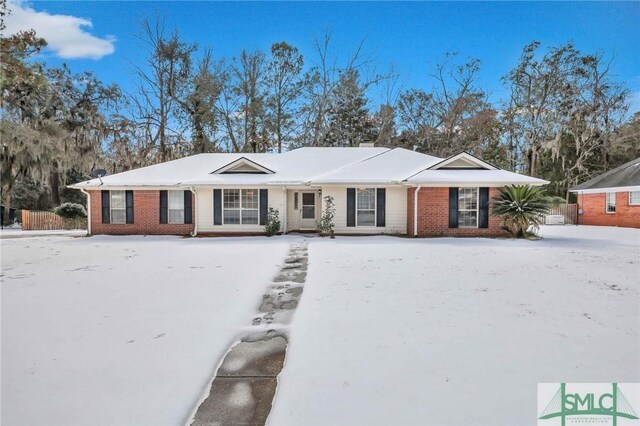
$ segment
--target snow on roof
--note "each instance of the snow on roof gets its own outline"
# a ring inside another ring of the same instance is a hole
[[[313,179],[313,183],[320,184],[363,183],[378,183],[380,184],[401,182],[411,175],[443,160],[440,158],[400,148],[396,148],[381,153],[365,160],[328,173]]]
[[[459,168],[476,168],[493,170],[498,168],[490,164],[466,152],[461,152],[457,154],[449,157],[431,166],[431,169],[441,169],[448,168],[446,169]]]
[[[388,148],[324,148],[304,147],[281,154],[214,153],[210,154],[201,154],[120,173],[71,185],[73,188],[137,186],[209,185],[252,184],[307,183],[314,177],[366,159],[389,150]],[[215,171],[219,170],[243,157],[275,173],[272,174],[211,174]]]
[[[215,186],[328,184],[367,183],[373,184],[416,183],[437,183],[474,184],[480,182],[488,184],[526,184],[541,185],[549,182],[500,170],[464,170],[460,169],[426,170],[443,159],[400,148],[395,149],[372,147],[344,148],[322,147],[305,147],[279,154],[221,153],[201,154],[86,181],[69,186],[75,188],[116,187]],[[215,173],[243,158],[274,173]]]
[[[250,184],[306,184],[314,181],[315,177],[362,161],[390,150],[386,148],[346,148],[340,147],[332,148],[304,147],[281,154],[269,154],[269,163],[263,162],[263,166],[275,171],[275,174],[265,175],[205,175],[183,182],[186,185],[230,185],[237,184],[241,185]]]
[[[206,175],[240,158],[245,157],[257,163],[262,164],[267,163],[269,154],[218,153],[200,154],[124,172],[105,176],[100,179],[94,179],[78,183],[70,186],[76,188],[81,188],[103,186],[169,186],[178,185],[186,180],[195,178],[202,175]]]
[[[516,184],[514,185],[544,185],[549,183],[548,181],[498,169],[491,170],[483,169],[437,169],[435,170],[425,170],[407,179],[407,183],[420,184],[432,184],[438,186],[446,186],[455,185],[459,186],[472,185],[490,185],[495,186]]]
[[[612,188],[640,186],[640,158],[637,158],[591,179],[571,189],[570,191],[575,192],[587,190],[592,190]]]

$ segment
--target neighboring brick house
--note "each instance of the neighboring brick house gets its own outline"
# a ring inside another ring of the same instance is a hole
[[[579,185],[569,190],[577,194],[578,208],[578,224],[589,225],[614,226],[640,228],[640,158],[631,161]]]
[[[356,148],[301,148],[281,154],[236,154],[226,153],[202,154],[70,185],[88,195],[89,234],[239,235],[263,233],[269,207],[279,211],[282,232],[314,230],[324,208],[324,197],[331,196],[335,204],[334,230],[338,234],[391,234],[415,236],[496,236],[504,234],[499,219],[489,215],[489,201],[500,187],[513,184],[544,185],[547,181],[501,170],[467,153],[463,153],[443,159],[399,148],[377,148],[369,145]]]

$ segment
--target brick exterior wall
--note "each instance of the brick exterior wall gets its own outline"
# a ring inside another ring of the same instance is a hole
[[[134,224],[103,224],[102,221],[101,191],[87,191],[90,193],[91,213],[91,235],[97,235],[101,234],[118,235],[132,234],[139,235],[188,235],[194,230],[194,224],[160,224],[159,190],[133,190],[134,204]],[[192,221],[195,222],[195,201],[192,193]]]
[[[423,237],[485,237],[508,236],[509,233],[500,228],[501,218],[489,216],[489,228],[449,228],[449,188],[445,187],[422,187],[418,193],[418,236]],[[414,236],[414,197],[416,188],[409,188],[407,196],[407,215],[408,217],[407,228],[409,236]],[[490,200],[497,195],[497,188],[489,188],[489,195]]]
[[[616,213],[606,213],[606,193],[582,194],[578,194],[578,210],[582,210],[582,214],[578,213],[578,224],[587,225],[612,226],[640,228],[640,205],[629,205],[629,192],[616,192]]]
[[[102,224],[101,191],[90,191],[91,213],[91,234],[96,235],[104,234],[113,235],[188,235],[194,230],[194,224],[160,224],[159,190],[134,190],[134,224]],[[448,236],[471,237],[486,237],[505,236],[510,235],[500,227],[501,219],[489,216],[489,228],[448,228],[449,196],[449,188],[422,187],[419,193],[418,202],[418,237],[439,237]],[[415,188],[409,188],[407,196],[407,234],[413,237],[413,205]],[[192,216],[195,223],[195,201],[192,194]],[[495,188],[490,188],[488,197],[493,198],[497,192]],[[601,209],[604,213],[604,194],[595,194],[602,195]],[[636,217],[636,227],[640,227],[640,219]],[[217,233],[203,233],[202,236],[209,235],[220,235]],[[622,203],[619,197],[617,207],[622,208]],[[640,215],[640,208],[638,208],[636,216]]]

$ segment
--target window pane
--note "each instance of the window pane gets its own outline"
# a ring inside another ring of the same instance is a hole
[[[294,210],[298,210],[298,196],[299,198],[298,192],[295,192],[294,195]]]
[[[375,226],[375,202],[376,190],[373,188],[369,188],[365,189],[356,189],[356,207],[357,211],[356,213],[357,217],[356,224],[358,226]]]
[[[169,210],[169,223],[177,224],[181,224],[184,223],[184,209],[180,209],[178,210]]]
[[[459,210],[477,210],[477,188],[459,188]]]
[[[223,206],[226,210],[226,208],[240,208],[240,189],[226,189],[222,192],[224,193],[223,198]]]
[[[111,222],[114,223],[125,223],[126,219],[125,209],[121,209],[113,210],[112,208],[111,213]]]
[[[259,222],[259,217],[258,210],[243,210],[242,213],[242,224],[258,224]]]
[[[477,227],[477,211],[460,211],[458,215],[458,227]]]
[[[375,224],[375,211],[369,210],[358,210],[357,215],[357,225],[360,226],[374,226]]]
[[[606,212],[611,213],[615,213],[616,209],[616,202],[615,193],[606,193]]]
[[[229,210],[225,209],[224,212],[224,224],[240,224],[240,211],[238,210]]]
[[[305,205],[310,206],[315,205],[315,194],[311,193],[303,193],[302,196],[302,204]]]
[[[640,204],[640,191],[631,191],[629,197],[629,203],[632,204]]]
[[[459,200],[458,209],[458,227],[477,227],[478,192],[478,188],[459,188],[458,191]]]
[[[184,191],[168,191],[168,209],[173,210],[184,209]]]
[[[375,209],[375,189],[371,188],[363,189],[364,190],[358,189],[357,192],[357,206],[358,210],[371,210]]]
[[[125,191],[111,191],[111,208],[114,209],[124,209],[126,205],[125,198]]]
[[[259,205],[259,191],[256,189],[250,189],[246,190],[242,190],[242,208],[247,209],[257,209]]]
[[[314,219],[315,217],[315,206],[304,206],[303,204],[302,211],[302,218],[305,219]]]

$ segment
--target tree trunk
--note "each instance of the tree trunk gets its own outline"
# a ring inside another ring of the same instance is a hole
[[[203,129],[199,119],[197,117],[194,121],[194,145],[193,147],[195,155],[196,154],[206,153],[206,142]]]
[[[61,204],[59,187],[60,185],[60,179],[58,165],[56,161],[54,161],[51,166],[51,169],[49,175],[49,184],[51,191],[51,202],[53,207],[57,207]]]
[[[2,225],[3,227],[10,224],[9,222],[9,218],[11,203],[11,199],[10,190],[5,190],[4,194],[2,196],[2,202],[4,210],[2,216]]]

